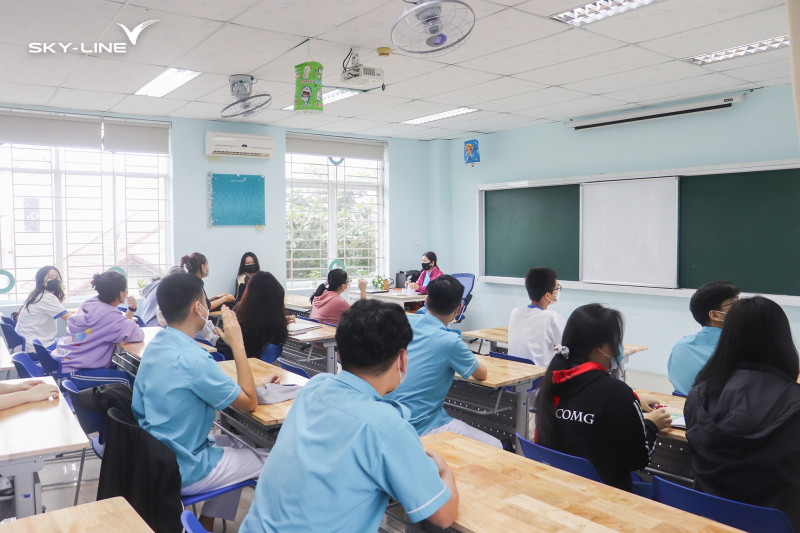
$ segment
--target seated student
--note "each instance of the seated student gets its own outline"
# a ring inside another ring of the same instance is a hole
[[[612,361],[622,357],[623,318],[618,311],[596,304],[588,304],[578,308],[570,315],[563,332],[563,346],[558,346],[542,381],[537,400],[535,441],[540,445],[568,454],[586,458],[592,463],[605,483],[624,490],[633,491],[631,471],[643,468],[648,464],[654,451],[657,431],[671,425],[671,419],[663,408],[643,414],[639,399],[627,384],[610,376]]]
[[[437,257],[435,253],[431,251],[424,253],[421,260],[422,272],[416,282],[407,282],[406,287],[414,289],[421,294],[428,294],[427,287],[430,282],[443,274],[437,265]]]
[[[184,255],[180,260],[179,266],[186,272],[191,274],[201,279],[208,277],[210,270],[207,258],[199,252],[195,252],[190,255]],[[233,303],[236,299],[232,294],[224,293],[209,298],[206,295],[207,307],[212,311],[218,310],[223,304]]]
[[[800,385],[796,382],[800,365],[787,316],[777,303],[762,297],[751,297],[735,302],[728,312],[717,347],[711,358],[699,373],[686,401],[684,411],[695,476],[695,488],[714,495],[759,506],[778,508],[787,514],[795,530],[800,531],[800,448],[797,437],[800,432]]]
[[[451,431],[497,447],[503,447],[498,439],[448,415],[443,406],[445,397],[449,390],[456,372],[465,379],[471,377],[484,381],[487,376],[487,369],[475,356],[461,339],[460,332],[446,328],[460,312],[464,287],[457,279],[449,275],[442,275],[428,285],[427,314],[410,317],[414,337],[408,348],[409,368],[407,379],[386,397],[401,403],[411,411],[410,422],[421,436],[447,431]]]
[[[449,527],[457,515],[458,494],[452,472],[444,460],[434,453],[425,451],[414,429],[408,422],[408,410],[385,396],[403,381],[408,367],[406,348],[413,335],[402,308],[395,304],[366,299],[357,301],[342,317],[337,329],[336,338],[343,371],[336,375],[325,373],[314,376],[296,398],[262,471],[250,509],[239,530],[243,533],[283,531],[368,532],[377,531],[390,497],[399,502],[414,522],[427,519],[439,527]]]
[[[561,290],[556,271],[545,267],[536,267],[528,270],[525,276],[525,286],[531,302],[528,306],[514,308],[511,312],[508,331],[509,354],[529,359],[537,365],[547,367],[554,354],[554,345],[560,344],[565,321],[561,315],[548,307],[558,301]]]
[[[319,321],[336,325],[341,316],[350,306],[349,302],[341,295],[350,288],[350,280],[346,271],[338,268],[329,271],[327,277],[327,285],[324,283],[320,284],[310,299],[312,306],[310,317]],[[361,299],[366,298],[366,291],[367,283],[365,279],[359,279],[358,284]]]
[[[702,327],[699,332],[682,338],[674,346],[668,361],[668,377],[677,392],[687,395],[695,381],[696,376],[709,360],[718,343],[727,311],[739,297],[740,291],[738,287],[729,281],[712,281],[701,286],[691,297],[689,307],[694,318]]]
[[[247,357],[258,358],[268,344],[282,345],[288,338],[287,322],[295,317],[288,318],[284,306],[284,299],[285,291],[279,281],[270,272],[257,272],[250,278],[241,300],[234,309],[237,320],[240,326],[244,342],[244,346]],[[218,350],[225,355],[228,360],[234,358],[230,347],[223,339],[216,344]]]
[[[57,386],[46,383],[40,380],[26,380],[15,384],[10,384],[6,382],[0,381],[0,411],[23,404],[47,399],[50,397],[59,397],[59,390]]]
[[[235,281],[235,301],[240,301],[244,293],[247,283],[252,275],[261,270],[258,259],[253,252],[246,252],[241,258],[238,272]]]
[[[132,386],[133,379],[127,372],[114,368],[111,359],[116,344],[127,342],[138,342],[144,340],[144,333],[133,319],[136,309],[136,301],[132,296],[128,296],[127,279],[115,270],[93,275],[92,286],[99,295],[84,302],[78,311],[67,320],[67,333],[59,341],[52,355],[62,361],[62,372],[70,378],[80,390],[108,383],[124,383]],[[123,314],[116,307],[127,301],[128,311]]]
[[[158,333],[145,349],[134,386],[132,408],[139,425],[161,441],[176,454],[182,481],[181,495],[197,494],[257,477],[263,462],[262,458],[248,449],[239,447],[225,436],[212,438],[208,435],[217,411],[230,406],[250,412],[257,407],[256,389],[251,370],[245,354],[241,332],[233,312],[226,307],[222,308],[223,329],[217,333],[231,346],[238,376],[236,381],[227,376],[206,350],[197,345],[193,338],[206,322],[208,313],[201,279],[189,274],[179,273],[164,277],[157,290],[158,305],[169,327]],[[207,501],[203,506],[201,521],[207,529],[213,529],[213,517],[234,519],[238,508],[239,492],[235,491]]]
[[[67,320],[72,314],[62,304],[65,297],[62,286],[62,280],[59,270],[54,266],[44,266],[38,270],[35,276],[35,287],[22,306],[17,316],[16,332],[25,339],[25,350],[33,352],[33,340],[39,340],[41,344],[52,349],[56,339],[57,331],[57,319]]]

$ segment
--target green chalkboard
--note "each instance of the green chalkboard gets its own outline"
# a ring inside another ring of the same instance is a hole
[[[486,276],[523,277],[528,269],[535,266],[548,266],[555,269],[562,280],[579,280],[579,224],[580,184],[565,185],[484,191],[484,271]]]
[[[800,169],[781,170],[682,177],[680,182],[679,285],[685,288],[695,288],[708,281],[718,279],[728,279],[736,283],[743,291],[770,294],[800,295]]]

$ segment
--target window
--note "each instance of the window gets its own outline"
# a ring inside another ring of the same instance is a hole
[[[68,299],[85,299],[95,294],[91,287],[92,275],[115,266],[122,267],[128,275],[130,289],[169,269],[168,237],[169,233],[169,155],[165,153],[110,152],[98,149],[6,143],[0,146],[0,268],[11,272],[17,283],[11,291],[0,295],[0,301],[23,301],[34,287],[34,275],[41,266],[56,265],[62,273]]]
[[[287,281],[294,282],[311,279],[324,279],[331,259],[342,259],[351,276],[374,275],[384,271],[384,241],[383,160],[286,153]]]

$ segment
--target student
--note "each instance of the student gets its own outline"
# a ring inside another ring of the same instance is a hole
[[[191,274],[201,279],[208,277],[210,270],[207,258],[199,252],[195,252],[190,255],[185,255],[181,258],[179,266],[183,268],[186,272]],[[234,296],[227,293],[223,293],[209,298],[206,296],[208,310],[214,311],[224,304],[235,302]]]
[[[0,381],[0,411],[27,403],[45,400],[51,397],[57,398],[59,395],[59,390],[57,386],[46,383],[40,380],[27,380],[14,384]]]
[[[17,317],[16,332],[25,339],[24,350],[33,351],[33,341],[38,340],[45,346],[52,349],[56,339],[57,331],[57,319],[67,320],[72,314],[62,304],[65,297],[62,286],[62,280],[59,270],[54,266],[44,266],[38,270],[35,276],[35,288],[30,294],[21,308]]]
[[[787,316],[777,303],[762,297],[752,297],[735,302],[728,311],[717,347],[709,361],[700,371],[687,399],[684,410],[695,476],[695,488],[714,495],[755,505],[780,509],[789,516],[795,531],[800,531],[800,446],[797,439],[800,428],[800,385],[796,382],[800,365]]]
[[[235,280],[235,298],[237,302],[241,300],[247,283],[252,275],[261,270],[258,259],[253,252],[247,252],[241,257],[238,273]]]
[[[67,334],[60,339],[52,355],[62,361],[62,373],[69,377],[80,390],[108,383],[123,383],[132,386],[133,378],[127,373],[114,367],[111,360],[115,345],[126,342],[138,342],[144,340],[144,333],[133,319],[137,307],[135,297],[128,296],[127,279],[115,270],[93,275],[92,286],[99,295],[84,302],[78,311],[67,320]],[[116,307],[127,301],[128,309],[123,315]]]
[[[342,315],[350,306],[349,302],[341,295],[348,290],[351,282],[346,271],[338,268],[329,271],[327,277],[327,285],[324,283],[320,284],[310,299],[312,306],[310,318],[323,322],[336,325]],[[361,299],[365,299],[367,284],[366,279],[359,279],[358,284]]]
[[[445,397],[449,390],[456,372],[464,378],[473,377],[481,382],[487,378],[487,369],[475,356],[461,339],[460,332],[446,328],[460,312],[464,287],[457,279],[449,275],[442,275],[428,285],[427,314],[413,316],[410,320],[414,337],[408,348],[409,368],[407,379],[386,397],[400,403],[411,411],[410,422],[421,436],[447,431],[451,431],[497,447],[503,447],[498,439],[448,415],[443,406]]]
[[[739,297],[740,291],[736,285],[728,281],[712,281],[699,287],[691,298],[689,306],[694,319],[702,326],[699,332],[682,338],[674,346],[668,361],[668,376],[676,391],[684,396],[688,394],[699,372],[710,358],[718,343],[727,311]]]
[[[241,300],[234,309],[236,318],[240,326],[244,342],[244,346],[247,357],[258,358],[268,344],[282,345],[288,339],[287,318],[284,306],[284,289],[278,280],[270,272],[257,272],[250,278]],[[229,359],[233,357],[231,349],[224,340],[217,343],[217,349]]]
[[[431,251],[424,253],[421,260],[422,272],[416,282],[407,282],[406,287],[414,289],[421,294],[428,294],[427,287],[430,282],[443,274],[443,272],[437,267],[437,257],[435,253]]]
[[[563,346],[558,347],[543,379],[537,399],[535,440],[538,444],[568,454],[586,458],[592,463],[605,483],[624,490],[633,491],[631,471],[643,468],[648,464],[654,451],[657,431],[671,425],[671,419],[663,408],[643,414],[640,401],[627,384],[610,376],[612,361],[622,357],[623,318],[618,311],[596,304],[589,304],[577,308],[570,316],[563,331]]]
[[[508,330],[509,355],[530,359],[537,365],[547,367],[554,354],[554,345],[560,345],[566,319],[548,307],[557,302],[562,289],[558,281],[556,270],[544,267],[536,267],[528,270],[525,276],[525,286],[531,303],[527,306],[514,308],[511,312]]]
[[[205,325],[208,314],[202,280],[190,274],[178,273],[163,278],[157,290],[158,305],[169,327],[158,333],[145,349],[134,386],[132,408],[139,425],[161,441],[176,454],[182,481],[181,495],[189,495],[205,492],[257,477],[263,462],[262,458],[251,450],[235,446],[231,440],[223,436],[208,437],[217,411],[230,406],[249,412],[257,407],[256,387],[246,355],[240,329],[234,313],[224,306],[222,310],[223,329],[217,332],[232,349],[237,373],[236,381],[227,376],[206,350],[197,345],[192,337]],[[203,506],[201,520],[206,529],[213,530],[213,516],[234,520],[238,506],[239,490],[207,501]]]
[[[151,282],[142,289],[142,300],[138,306],[138,315],[147,327],[157,327],[161,326],[158,315],[158,307],[156,295],[157,293],[157,288],[161,281],[162,277],[154,277]],[[169,275],[176,272],[183,272],[182,268],[176,266],[170,268],[166,275]]]
[[[356,302],[342,317],[335,334],[343,371],[336,375],[325,373],[314,376],[296,398],[262,471],[250,509],[240,528],[241,533],[312,531],[339,532],[360,532],[377,531],[390,497],[399,502],[414,522],[427,519],[439,527],[449,527],[457,515],[458,494],[452,472],[446,462],[433,452],[425,452],[414,429],[407,421],[408,411],[396,402],[386,399],[386,394],[402,383],[408,367],[407,346],[413,335],[402,308],[395,304],[367,299]]]

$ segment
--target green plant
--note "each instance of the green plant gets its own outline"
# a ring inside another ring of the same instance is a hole
[[[384,284],[384,279],[381,275],[377,275],[374,279],[373,277],[372,283],[373,287],[377,289],[382,289]]]
[[[143,289],[148,283],[149,282],[145,279],[141,278],[137,280],[137,285],[139,289]]]

